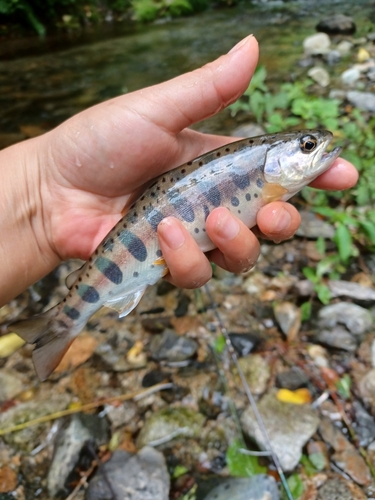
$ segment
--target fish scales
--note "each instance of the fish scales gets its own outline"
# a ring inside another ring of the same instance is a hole
[[[73,273],[71,277],[72,286],[66,298],[59,304],[46,313],[12,325],[12,329],[28,342],[36,345],[33,354],[34,362],[38,376],[43,380],[53,371],[74,339],[84,327],[89,318],[103,305],[114,308],[123,317],[135,308],[148,285],[155,283],[168,272],[157,238],[157,226],[166,216],[174,216],[180,219],[203,251],[207,251],[215,247],[206,233],[205,223],[208,216],[215,207],[224,206],[250,227],[255,226],[257,213],[261,207],[273,200],[286,200],[330,166],[340,151],[339,147],[329,154],[325,151],[333,136],[329,131],[314,130],[261,136],[237,141],[205,154],[158,177],[130,208],[128,213],[117,223],[80,270]]]

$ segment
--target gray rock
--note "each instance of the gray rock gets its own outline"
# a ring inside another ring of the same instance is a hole
[[[349,54],[353,47],[353,45],[350,41],[346,40],[342,40],[341,42],[337,44],[336,49],[341,55],[341,56],[345,56]]]
[[[357,344],[356,340],[344,327],[337,325],[332,330],[328,330],[324,329],[318,332],[314,336],[314,340],[319,343],[332,347],[339,349],[345,350],[349,352],[353,352],[357,349]]]
[[[341,14],[335,14],[321,21],[316,25],[316,29],[318,32],[322,32],[333,35],[341,34],[344,35],[349,35],[354,34],[356,30],[356,26],[352,18]]]
[[[303,371],[297,367],[294,367],[288,371],[284,372],[278,373],[276,377],[276,383],[277,387],[284,388],[291,390],[296,390],[307,385],[309,383],[309,379]]]
[[[95,448],[100,445],[104,444],[108,441],[109,435],[108,425],[105,419],[100,418],[95,415],[75,414],[64,421],[56,439],[52,462],[48,473],[47,482],[48,490],[51,497],[54,498],[60,494],[68,492],[65,489],[65,484],[69,476],[77,463],[83,447],[88,443],[92,443]]]
[[[155,335],[150,344],[151,357],[159,361],[165,360],[172,362],[182,361],[191,358],[196,352],[198,348],[197,342],[185,336],[178,335],[172,330],[168,329],[160,335]]]
[[[308,405],[297,405],[285,403],[278,400],[273,392],[264,396],[258,404],[258,409],[262,417],[270,439],[272,448],[277,455],[283,470],[290,471],[294,469],[300,460],[302,453],[302,448],[305,444],[317,430],[319,423],[319,418],[316,412]],[[259,447],[264,450],[267,448],[264,438],[253,413],[252,409],[248,407],[241,416],[241,422],[243,431],[256,441]]]
[[[346,93],[344,90],[340,89],[331,89],[329,93],[329,98],[343,101],[346,97]]]
[[[327,53],[331,44],[330,39],[328,35],[324,33],[317,33],[306,38],[303,42],[303,44],[305,55],[319,55]]]
[[[271,373],[269,364],[266,359],[259,354],[250,354],[238,360],[240,367],[253,394],[259,395],[265,392]]]
[[[321,237],[329,239],[332,239],[335,233],[334,227],[320,219],[313,212],[305,211],[300,211],[301,223],[296,233],[299,236],[314,239]]]
[[[0,401],[4,401],[9,400],[13,398],[25,389],[25,383],[22,377],[18,373],[14,371],[10,372],[3,368],[0,372]]]
[[[122,500],[168,500],[169,496],[170,479],[163,455],[158,451],[150,447],[143,447],[136,455],[132,455],[122,450],[116,451],[108,461],[104,463],[101,469],[90,482],[85,496],[85,500],[107,500],[115,497]],[[111,489],[108,487],[109,482]]]
[[[314,292],[314,285],[311,281],[306,279],[307,280],[301,280],[296,283],[295,282],[294,289],[295,289],[299,296],[304,297],[311,296]]]
[[[331,329],[338,325],[345,325],[349,332],[354,335],[361,335],[373,326],[374,320],[370,312],[366,309],[355,304],[344,302],[338,302],[338,303],[326,306],[319,311],[318,318],[318,323],[321,328],[329,328]]]
[[[326,62],[330,65],[333,65],[338,63],[339,62],[340,62],[342,56],[341,55],[340,51],[336,50],[331,50],[325,54],[324,55],[323,57]]]
[[[273,477],[265,474],[260,474],[247,478],[230,478],[214,488],[208,495],[204,497],[204,500],[278,500],[280,497],[276,481]]]
[[[351,86],[355,84],[360,78],[361,77],[361,73],[359,69],[354,67],[346,70],[341,74],[341,80],[344,85]]]
[[[316,66],[316,67],[311,68],[308,72],[308,76],[322,87],[326,87],[328,86],[330,82],[330,78],[328,73],[324,68]]]
[[[355,420],[356,422],[355,427],[355,431],[356,435],[359,439],[360,446],[367,447],[375,438],[375,420],[373,416],[368,413],[359,401],[353,401],[353,407],[355,415]]]
[[[319,490],[317,500],[355,500],[355,499],[350,490],[343,480],[336,478],[327,480]]]
[[[375,290],[370,287],[364,286],[358,283],[341,280],[328,280],[328,286],[331,292],[332,297],[346,297],[350,298],[354,300],[369,302],[375,301]]]
[[[354,91],[354,90],[347,93],[347,97],[348,101],[356,107],[363,110],[368,111],[375,112],[375,93],[368,92]]]
[[[148,445],[154,446],[171,440],[176,437],[188,437],[186,438],[198,437],[201,433],[205,419],[203,415],[186,407],[173,407],[169,408],[164,408],[151,414],[142,428],[137,440],[137,446],[142,447]]]
[[[234,137],[244,138],[249,137],[254,137],[265,134],[266,133],[263,127],[257,124],[252,123],[246,124],[245,124],[238,127],[230,134]]]
[[[301,309],[291,302],[283,302],[275,305],[274,310],[275,317],[282,331],[287,337],[290,341],[294,340],[297,336],[299,332],[301,325]]]
[[[374,405],[375,401],[375,368],[373,368],[362,377],[358,384],[358,389],[363,400],[367,403]]]

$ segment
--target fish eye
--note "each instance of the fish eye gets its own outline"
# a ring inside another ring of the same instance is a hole
[[[310,135],[305,135],[300,138],[300,148],[303,153],[308,153],[312,151],[316,148],[318,142],[316,138],[314,136]]]

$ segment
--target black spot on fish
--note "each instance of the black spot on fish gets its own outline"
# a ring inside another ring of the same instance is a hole
[[[256,183],[259,188],[263,188],[264,184],[264,181],[260,178],[258,178],[256,182]]]
[[[104,276],[115,284],[120,284],[123,279],[123,274],[121,270],[117,264],[110,260],[103,257],[99,257],[95,263],[96,267],[101,271]]]
[[[80,313],[76,308],[72,307],[66,305],[65,307],[64,305],[63,311],[69,318],[73,320],[77,320],[80,316]]]
[[[157,210],[153,209],[147,216],[147,220],[148,222],[151,226],[154,231],[156,231],[159,224],[162,220],[163,220],[164,216],[162,213]]]
[[[213,186],[208,189],[209,190],[204,191],[204,194],[208,201],[215,207],[219,207],[221,203],[221,196],[220,191],[217,186]]]
[[[254,198],[258,198],[258,194],[256,193],[254,193]]]
[[[241,174],[237,173],[232,173],[231,175],[231,179],[234,184],[240,189],[245,189],[249,187],[250,185],[250,180],[248,174],[245,172]]]
[[[130,231],[123,231],[123,232],[119,238],[121,242],[128,250],[132,256],[136,259],[141,262],[145,261],[147,257],[147,250],[142,240],[137,236]]]
[[[133,271],[133,277],[138,277],[139,275],[139,273],[135,271],[134,273]]]
[[[250,193],[247,193],[245,197],[247,201],[250,201],[251,200],[251,196]]]
[[[221,152],[217,152],[216,155],[218,157],[222,156],[221,155]]]
[[[163,256],[162,255],[162,252],[159,248],[156,252],[156,256],[159,257]]]
[[[187,222],[193,222],[195,219],[195,215],[194,210],[192,205],[189,201],[184,198],[180,197],[177,198],[179,199],[173,200],[172,204],[174,208],[181,218]]]
[[[232,206],[236,207],[239,206],[239,202],[240,203],[238,198],[234,196],[231,198],[231,202]]]
[[[193,164],[192,163],[194,162],[191,161],[187,162],[187,166],[188,164],[189,166]]]
[[[226,152],[230,152],[230,148],[228,147],[226,147],[225,150]]]
[[[113,238],[108,238],[108,239],[104,241],[102,246],[105,253],[107,251],[111,251],[113,250],[114,242]],[[97,253],[96,255],[98,255]]]
[[[195,233],[199,233],[199,228],[196,228],[194,229]]]
[[[96,289],[92,286],[81,284],[78,288],[78,293],[82,300],[89,303],[94,303],[98,302],[100,297],[99,294]]]
[[[203,207],[205,219],[206,220],[210,213],[210,211],[207,205],[203,205]]]
[[[186,169],[182,169],[181,172],[181,174],[184,174],[186,171]],[[193,162],[189,162],[188,165],[191,165],[192,163]]]

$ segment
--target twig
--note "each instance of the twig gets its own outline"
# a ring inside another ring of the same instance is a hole
[[[82,487],[83,486],[87,485],[87,478],[92,474],[95,469],[97,465],[94,461],[91,466],[88,470],[83,473],[80,480],[74,489],[69,495],[66,499],[67,500],[74,500],[75,497]]]

